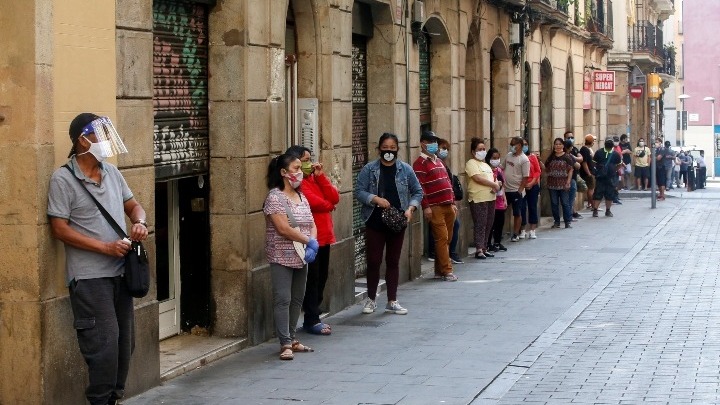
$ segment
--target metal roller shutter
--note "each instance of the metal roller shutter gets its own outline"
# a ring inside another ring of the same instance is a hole
[[[208,69],[207,6],[184,0],[155,0],[153,4],[153,65],[154,157],[156,179],[176,178],[207,173],[209,161],[208,116]]]
[[[431,107],[430,84],[431,77],[430,66],[430,38],[425,34],[425,41],[421,41],[419,44],[419,82],[420,104],[420,126],[431,126]]]
[[[354,35],[352,46],[352,75],[353,79],[352,86],[352,111],[353,115],[352,122],[352,161],[353,181],[355,182],[360,171],[368,161],[367,100],[367,67],[366,60],[367,54],[365,37]],[[364,233],[365,227],[360,214],[362,204],[353,199],[353,235],[355,239],[355,272],[356,276],[364,275],[367,267],[365,252],[365,237]]]

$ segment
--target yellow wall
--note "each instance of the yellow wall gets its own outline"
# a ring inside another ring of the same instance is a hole
[[[65,164],[71,145],[68,133],[69,122],[80,112],[90,112],[115,118],[116,75],[115,24],[115,0],[55,0],[53,6],[53,33],[54,103],[55,167]]]

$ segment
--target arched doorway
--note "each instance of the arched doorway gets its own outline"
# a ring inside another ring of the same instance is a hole
[[[509,116],[509,87],[511,67],[511,62],[509,53],[502,38],[497,37],[490,50],[490,118],[490,144],[496,148],[499,144],[495,139],[506,139],[511,137],[509,126],[510,121]]]
[[[467,43],[465,66],[465,134],[466,148],[469,148],[470,139],[475,136],[482,136],[482,86],[481,63],[481,50],[479,24],[475,20],[470,28]]]
[[[422,104],[425,99],[422,92],[423,71],[420,72],[421,90],[421,128],[431,128],[439,136],[452,142],[451,136],[452,118],[452,93],[451,89],[452,79],[452,66],[451,43],[446,25],[438,15],[431,15],[424,24],[422,30],[426,39],[427,64],[425,72],[425,78],[429,78],[429,86],[426,95],[429,99],[429,110],[423,110]],[[422,59],[422,44],[418,43]],[[422,118],[425,113],[426,119]]]
[[[542,62],[540,68],[539,103],[539,146],[541,157],[544,159],[548,154],[551,148],[553,139],[553,83],[552,78],[553,72],[551,64],[546,57]]]

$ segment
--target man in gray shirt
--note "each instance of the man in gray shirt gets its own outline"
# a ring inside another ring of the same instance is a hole
[[[143,241],[148,235],[145,211],[134,198],[123,177],[115,166],[102,162],[116,151],[125,149],[118,135],[108,137],[104,130],[114,131],[108,120],[89,113],[79,114],[71,123],[69,133],[73,145],[67,165],[56,170],[51,177],[48,196],[48,216],[53,237],[64,243],[66,256],[66,276],[79,346],[88,367],[89,385],[86,390],[87,400],[94,405],[114,404],[123,396],[134,340],[133,302],[124,280],[124,257],[130,249],[130,241],[119,236],[101,213],[88,192],[103,206],[124,231],[126,214],[133,224],[129,234],[130,240]]]
[[[510,142],[510,152],[506,155],[503,169],[505,174],[506,183],[505,184],[507,203],[512,206],[513,218],[513,234],[511,238],[511,242],[517,242],[519,239],[518,235],[522,226],[521,217],[522,200],[525,194],[525,186],[529,178],[530,164],[528,157],[523,152],[523,138],[519,137],[513,137]]]

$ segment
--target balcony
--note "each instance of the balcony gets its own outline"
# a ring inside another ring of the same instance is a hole
[[[527,2],[531,9],[538,18],[541,24],[556,25],[560,27],[564,26],[567,23],[569,18],[568,13],[570,0],[528,0]]]
[[[640,20],[634,25],[629,27],[628,36],[628,49],[633,55],[632,57],[635,62],[651,69],[662,67],[664,58],[663,39],[663,34],[662,29],[645,20]]]
[[[668,85],[673,82],[674,82],[677,76],[676,73],[676,53],[674,45],[665,45],[663,49],[664,54],[663,63],[662,67],[656,69],[656,72],[660,74],[661,79]]]
[[[591,41],[595,43],[599,46],[606,49],[611,49],[613,45],[613,27],[612,4],[612,0],[588,0],[590,14],[587,19],[585,25],[586,30],[591,33]]]

